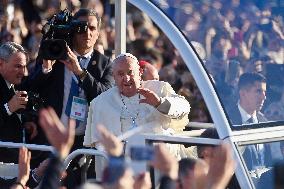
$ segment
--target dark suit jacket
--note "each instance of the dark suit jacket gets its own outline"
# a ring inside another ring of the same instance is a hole
[[[39,93],[42,98],[46,100],[46,105],[54,108],[59,117],[61,116],[62,112],[64,92],[64,64],[59,62],[55,63],[51,72],[47,74],[42,74],[42,65],[40,60],[37,64],[34,72],[26,81],[25,87],[31,90]],[[79,83],[79,86],[84,90],[87,100],[89,103],[97,96],[101,93],[105,91],[112,86],[113,82],[112,71],[112,67],[110,59],[105,56],[94,50],[90,61],[87,68],[88,74],[84,80],[84,81]]]
[[[241,113],[240,112],[237,105],[235,105],[229,108],[228,109],[228,115],[230,120],[232,124],[233,125],[241,125],[243,124],[242,121]],[[256,115],[259,122],[267,122],[267,120],[263,114],[261,112],[257,112],[257,115]]]
[[[8,87],[3,77],[0,74],[0,141],[17,142],[22,142],[22,125],[20,120],[16,113],[14,113],[10,116],[8,115],[4,106],[4,104],[8,103],[9,100],[13,97],[14,93],[9,91]],[[18,162],[18,149],[12,149],[0,148],[0,162]]]
[[[243,157],[249,170],[252,170],[254,166],[260,165],[259,155],[258,154],[255,145],[247,145],[245,148],[243,155]],[[228,111],[228,115],[232,125],[242,125],[242,119],[241,114],[239,110],[237,105],[234,106],[229,108]],[[265,154],[264,161],[265,165],[270,165],[271,163],[271,153],[270,146],[265,144],[264,143],[264,148]],[[257,112],[257,115],[256,115],[259,122],[267,122],[267,120],[264,115],[260,112]]]
[[[63,170],[64,170],[64,166],[62,161],[56,157],[54,156],[52,156],[48,165],[41,183],[39,188],[42,189],[52,189],[59,188],[61,184],[60,183],[60,175]]]

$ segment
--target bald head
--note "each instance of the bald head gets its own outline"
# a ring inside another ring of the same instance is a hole
[[[143,65],[143,69],[142,78],[144,81],[149,80],[159,80],[159,76],[158,71],[154,66],[149,63],[147,63]]]
[[[135,56],[130,53],[123,53],[119,55],[113,60],[113,69],[116,69],[117,66],[120,66],[121,63],[123,63],[127,62],[129,64],[133,64],[134,68],[139,70],[140,68],[138,60]]]

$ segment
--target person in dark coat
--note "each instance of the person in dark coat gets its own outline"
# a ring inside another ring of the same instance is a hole
[[[23,136],[24,127],[21,119],[21,115],[18,111],[25,108],[28,100],[26,91],[16,91],[14,87],[16,85],[21,84],[21,83],[26,71],[27,59],[28,59],[27,54],[23,47],[18,44],[14,42],[6,42],[0,46],[0,130],[0,141],[22,143],[24,139]],[[14,149],[10,149],[0,148],[0,162],[11,163],[18,163],[18,150]]]
[[[88,112],[89,104],[94,98],[111,87],[113,83],[112,70],[112,63],[110,59],[93,48],[99,36],[99,32],[101,23],[101,19],[95,10],[82,8],[75,13],[73,19],[81,23],[87,23],[87,30],[84,32],[74,34],[72,38],[72,45],[66,47],[67,55],[67,59],[63,60],[44,60],[39,56],[33,73],[27,78],[26,83],[30,90],[39,93],[40,97],[45,100],[45,105],[53,108],[64,125],[68,125],[69,119],[75,119],[77,123],[75,140],[72,151],[83,147],[83,141]],[[75,176],[75,177],[74,181],[79,177]]]
[[[244,124],[254,124],[268,121],[265,117],[260,111],[263,105],[266,98],[266,80],[264,76],[258,73],[245,73],[240,76],[238,85],[239,99],[238,103],[228,109],[228,115],[233,127],[238,127]],[[270,146],[265,144],[258,144],[254,145],[248,145],[244,148],[243,157],[246,163],[248,170],[255,170],[258,166],[270,165],[267,163],[271,162],[271,153]]]

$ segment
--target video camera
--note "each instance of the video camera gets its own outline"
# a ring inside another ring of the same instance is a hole
[[[88,27],[88,22],[75,20],[74,19],[71,12],[67,9],[64,9],[57,14],[52,16],[48,21],[43,27],[42,32],[43,36],[40,47],[39,51],[39,55],[44,59],[49,60],[59,60],[59,59],[63,60],[67,58],[67,50],[66,46],[72,46],[72,38],[74,33],[83,33],[87,31]]]

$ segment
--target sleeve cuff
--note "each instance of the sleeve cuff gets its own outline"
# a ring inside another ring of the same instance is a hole
[[[32,174],[31,175],[33,179],[36,183],[40,183],[41,179],[40,177],[36,175],[35,170],[32,170]]]
[[[43,64],[42,66],[42,70],[43,74],[47,74],[51,72],[52,70],[52,68],[48,69],[43,67]]]
[[[6,110],[6,111],[9,116],[13,114],[10,110],[7,103],[5,103],[4,106]]]
[[[164,114],[168,114],[169,112],[169,110],[171,106],[170,102],[165,98],[161,97],[163,98],[159,98],[161,99],[161,103],[157,108],[158,111]]]

